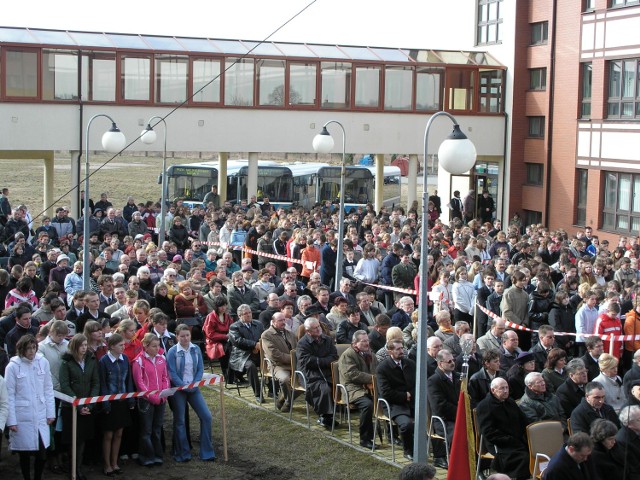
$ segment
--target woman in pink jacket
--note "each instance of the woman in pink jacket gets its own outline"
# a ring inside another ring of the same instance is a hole
[[[138,399],[139,415],[141,427],[141,435],[138,461],[142,466],[163,465],[163,452],[161,442],[161,429],[162,429],[166,398],[161,398],[159,392]],[[146,333],[142,339],[143,351],[132,362],[133,377],[137,391],[163,390],[169,388],[170,384],[166,360],[163,355],[159,355],[160,341],[154,333]]]

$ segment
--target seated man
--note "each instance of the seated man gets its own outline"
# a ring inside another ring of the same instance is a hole
[[[539,341],[531,348],[530,352],[534,354],[536,365],[536,370],[541,372],[545,367],[548,355],[551,349],[558,346],[555,341],[555,337],[554,328],[549,325],[542,325],[538,330],[538,337]]]
[[[340,383],[344,385],[349,395],[349,402],[359,409],[360,417],[359,427],[360,445],[368,449],[373,448],[373,427],[372,418],[373,412],[372,385],[377,366],[377,361],[369,346],[369,340],[366,330],[359,330],[354,333],[351,345],[340,357],[339,361]]]
[[[305,375],[307,382],[306,401],[313,406],[314,411],[319,416],[318,423],[329,429],[332,427],[333,420],[332,416],[333,410],[331,375],[331,362],[338,360],[337,350],[331,337],[322,333],[320,322],[316,319],[311,317],[306,319],[304,324],[305,334],[298,342],[297,351],[297,367]]]
[[[602,339],[598,337],[593,336],[591,337],[587,337],[584,343],[587,351],[587,353],[581,357],[587,370],[588,380],[590,382],[601,373],[598,362],[599,356],[604,352],[604,345]]]
[[[492,320],[490,330],[486,334],[477,339],[477,343],[479,350],[482,352],[489,349],[495,349],[500,350],[502,346],[502,336],[505,331],[505,321],[499,317]]]
[[[557,397],[546,390],[546,383],[541,374],[537,372],[529,372],[525,378],[525,393],[521,399],[519,406],[527,418],[528,423],[532,423],[547,420],[552,420],[561,421],[566,428],[566,420],[560,402]]]
[[[584,396],[584,387],[587,383],[587,371],[582,360],[578,358],[574,358],[566,365],[567,378],[563,384],[558,387],[556,394],[561,404],[565,418],[570,418],[572,412],[580,403]]]
[[[403,443],[404,457],[413,462],[414,409],[416,368],[415,362],[404,357],[403,345],[401,341],[391,340],[386,346],[389,356],[379,364],[376,372],[378,383],[379,395],[388,401],[391,410],[388,415],[398,426]]]
[[[260,339],[264,329],[261,323],[256,320],[252,320],[252,314],[251,307],[246,304],[241,304],[237,310],[238,321],[234,322],[229,329],[229,340],[232,346],[229,362],[229,368],[236,372],[247,374],[257,402],[261,404],[260,383],[258,376],[258,370],[260,362]]]
[[[368,331],[368,324],[364,323],[360,321],[360,314],[356,306],[348,306],[346,310],[347,319],[342,321],[338,326],[336,332],[336,343],[341,344],[348,344],[352,343],[352,339],[355,332],[361,330]]]
[[[543,479],[548,480],[571,480],[592,479],[597,478],[590,456],[594,446],[593,441],[587,433],[583,432],[579,432],[572,435],[564,446],[552,457],[544,471]]]
[[[491,383],[491,394],[479,403],[476,411],[479,430],[488,444],[490,452],[495,454],[492,467],[496,470],[518,480],[530,479],[529,466],[529,451],[526,434],[527,419],[514,400],[509,397],[509,387],[507,381],[502,378],[495,378]]]
[[[434,374],[428,378],[428,401],[431,408],[431,415],[438,416],[445,422],[447,442],[450,446],[453,439],[453,433],[457,410],[458,401],[460,390],[460,380],[458,376],[455,372],[455,361],[452,354],[447,350],[441,350],[436,357],[438,366]],[[446,450],[441,441],[434,442],[434,459],[433,463],[436,467],[447,469],[448,465],[446,457]],[[441,423],[437,421],[433,423],[437,434],[444,437],[444,431]]]
[[[500,362],[501,368],[504,372],[508,372],[511,367],[516,364],[517,359],[522,350],[518,347],[519,343],[519,338],[515,331],[509,330],[503,333],[502,337],[501,358]]]
[[[585,387],[585,396],[571,414],[571,428],[573,433],[582,432],[590,433],[590,427],[593,421],[599,418],[603,418],[611,421],[619,427],[620,423],[613,407],[605,403],[605,391],[603,385],[598,382],[589,382]]]
[[[484,351],[482,358],[482,368],[469,379],[468,390],[470,397],[472,409],[484,399],[490,391],[490,385],[494,378],[500,377],[504,377],[505,372],[500,371],[500,354],[498,350],[494,349],[489,349]]]
[[[623,408],[620,412],[619,417],[622,426],[616,436],[617,449],[614,458],[620,465],[624,465],[627,472],[626,478],[631,479],[640,479],[640,407],[636,405],[632,405]]]
[[[262,341],[264,356],[269,359],[274,369],[273,373],[280,386],[280,394],[277,400],[276,406],[283,411],[289,411],[290,391],[291,363],[290,351],[296,348],[297,340],[293,333],[285,328],[285,314],[281,312],[276,312],[271,319],[271,324],[269,328],[263,332],[261,337]]]
[[[462,350],[460,343],[461,336],[470,332],[470,327],[467,321],[459,320],[454,325],[454,335],[444,340],[443,348],[450,351],[456,360],[461,354]]]
[[[385,346],[386,342],[386,333],[391,324],[390,318],[385,314],[380,314],[375,317],[375,323],[370,331],[369,335],[370,347],[372,351],[376,352]]]

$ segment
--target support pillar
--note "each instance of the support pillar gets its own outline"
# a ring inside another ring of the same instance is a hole
[[[219,162],[217,186],[218,186],[218,192],[220,199],[220,206],[222,207],[224,203],[227,199],[227,170],[228,152],[218,152],[218,158]]]
[[[252,195],[257,195],[258,183],[257,181],[258,177],[258,152],[249,152],[248,170],[247,193],[246,200],[248,201]]]
[[[413,203],[417,198],[417,188],[418,166],[418,156],[414,154],[409,155],[408,174],[408,184],[407,207],[407,212]],[[427,188],[424,185],[423,188]]]
[[[70,151],[71,158],[70,169],[71,186],[73,189],[71,192],[70,213],[71,217],[76,219],[84,215],[83,214],[80,209],[80,190],[84,190],[82,186],[78,189],[80,182],[80,168],[79,168],[82,152],[78,151]]]
[[[377,213],[382,207],[384,203],[384,154],[375,154],[375,164],[376,168],[375,181],[375,203],[374,207]]]
[[[53,216],[53,208],[54,176],[54,151],[43,151],[44,171],[44,183],[43,210],[48,216]]]

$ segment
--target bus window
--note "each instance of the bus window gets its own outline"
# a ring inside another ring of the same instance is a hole
[[[217,183],[217,171],[213,170],[189,168],[185,169],[177,167],[168,171],[168,186],[169,198],[174,199],[180,198],[185,200],[201,202],[206,194],[211,190],[211,186]]]

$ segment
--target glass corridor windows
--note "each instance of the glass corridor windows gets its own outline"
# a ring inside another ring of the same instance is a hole
[[[122,96],[123,100],[134,101],[142,101],[147,102],[151,100],[150,91],[151,59],[148,57],[123,56],[121,60],[121,80]]]
[[[293,62],[289,64],[289,93],[288,104],[291,106],[314,106],[317,104],[316,100],[317,78],[317,63],[295,63]]]
[[[226,58],[225,86],[225,105],[236,106],[254,106],[253,98],[254,88],[254,59]]]
[[[384,110],[412,110],[412,101],[414,70],[412,67],[393,66],[385,68]]]
[[[321,107],[329,109],[346,109],[350,108],[351,84],[352,64],[343,62],[321,62]]]
[[[34,50],[22,50],[4,49],[4,72],[5,76],[4,89],[4,94],[6,97],[27,98],[36,98],[38,95],[38,53]]]
[[[78,98],[78,56],[76,52],[63,51],[59,50],[43,50],[42,61],[42,98],[45,100],[73,100]]]
[[[281,60],[258,60],[256,63],[256,76],[258,84],[258,104],[261,106],[284,106],[285,102],[285,61]]]
[[[380,96],[381,68],[378,66],[361,66],[355,68],[355,106],[363,108],[378,108],[380,104]]]
[[[164,55],[156,55],[155,60],[155,94],[157,103],[179,103],[184,102],[187,98],[188,58],[187,56]]]
[[[81,81],[81,96],[83,101],[112,102],[116,102],[116,55],[112,52],[82,52]]]
[[[192,87],[192,101],[195,103],[220,103],[221,99],[220,88],[221,90],[221,61],[217,59],[211,59],[199,58],[192,61],[192,76],[193,80]]]
[[[442,107],[443,80],[444,73],[443,69],[423,67],[418,67],[416,73],[416,110],[425,111],[439,111]]]

